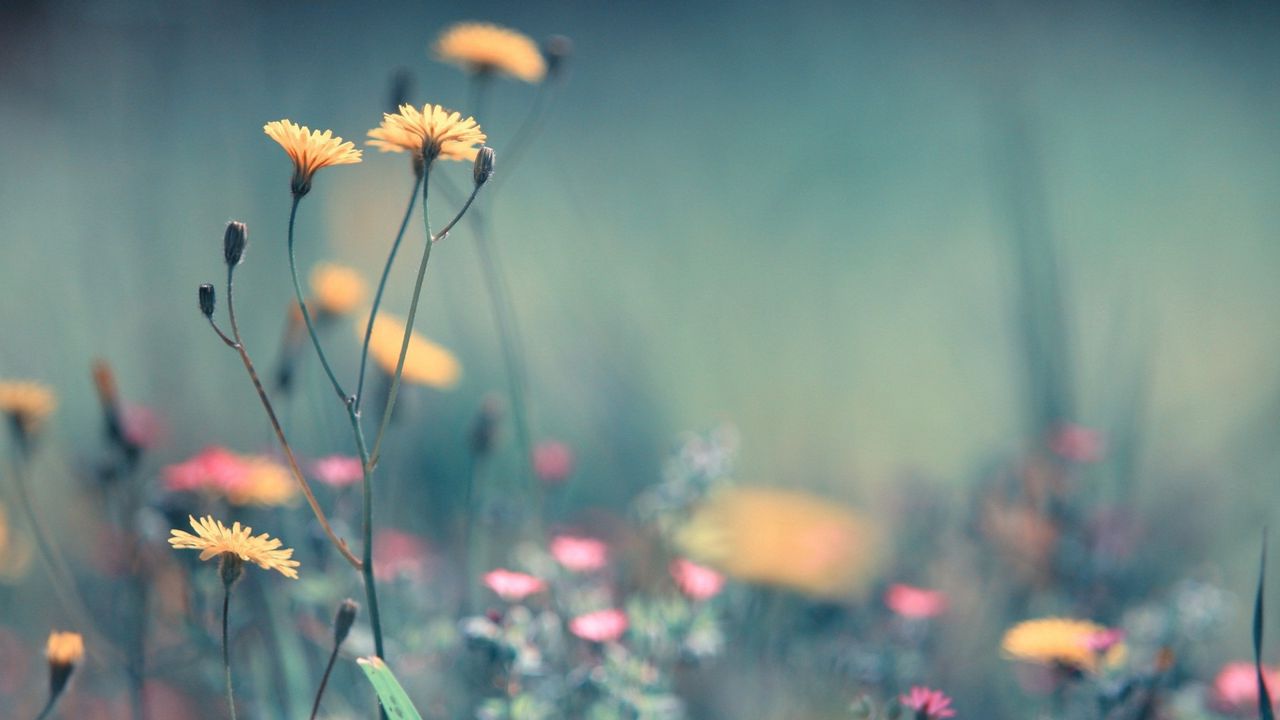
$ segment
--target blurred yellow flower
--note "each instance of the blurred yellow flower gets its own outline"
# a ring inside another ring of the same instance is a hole
[[[440,60],[458,65],[470,72],[483,73],[498,71],[530,83],[536,83],[542,80],[546,72],[545,58],[535,42],[520,32],[488,23],[474,22],[462,22],[449,27],[439,36],[434,47],[435,54]]]
[[[295,165],[291,189],[296,196],[308,193],[313,174],[320,169],[332,165],[360,163],[363,151],[355,149],[353,142],[345,142],[339,137],[334,136],[331,130],[311,131],[307,126],[299,126],[287,119],[265,123],[264,132],[282,146]]]
[[[270,458],[258,456],[243,457],[243,475],[235,482],[227,485],[225,492],[229,504],[241,506],[247,505],[276,506],[284,505],[294,500],[298,491],[298,486],[288,469]]]
[[[56,408],[58,400],[50,387],[39,383],[30,381],[2,381],[0,385],[0,411],[18,423],[24,432],[35,432]]]
[[[336,315],[352,312],[365,298],[367,287],[361,276],[351,268],[326,262],[315,267],[310,276],[310,284],[315,305],[323,312]]]
[[[1022,622],[1007,630],[1001,642],[1001,649],[1008,659],[1044,665],[1060,665],[1088,672],[1096,672],[1101,665],[1111,666],[1123,662],[1127,650],[1123,641],[1103,642],[1107,638],[1115,636],[1116,632],[1093,622],[1067,618],[1041,618]]]
[[[731,488],[712,495],[677,534],[676,544],[696,561],[715,567],[741,580],[780,585],[818,596],[840,596],[864,590],[879,560],[879,532],[856,512],[825,499],[796,491],[760,488]]]
[[[456,385],[461,375],[461,364],[449,351],[414,332],[411,337],[404,365],[402,377],[405,381],[445,389]],[[381,313],[375,321],[370,340],[370,356],[387,374],[394,374],[402,346],[405,328],[404,321],[395,316]],[[362,322],[357,324],[356,330],[359,337],[363,337],[365,328]]]
[[[189,522],[197,534],[193,535],[181,530],[171,530],[170,544],[176,549],[195,549],[201,551],[199,558],[202,562],[225,554],[236,555],[241,561],[254,563],[267,570],[275,570],[289,578],[296,579],[299,562],[291,559],[294,551],[288,548],[281,548],[282,542],[278,539],[269,538],[266,533],[256,536],[251,535],[252,528],[235,522],[230,529],[209,515],[199,520],[189,516]]]
[[[458,112],[451,111],[439,105],[425,104],[421,110],[411,105],[401,105],[397,113],[385,114],[379,127],[369,130],[366,144],[385,152],[401,152],[406,151],[419,155],[423,153],[425,145],[427,155],[444,159],[473,161],[478,153],[476,146],[486,141],[486,136],[474,118],[468,117],[464,120]]]
[[[48,638],[46,648],[46,657],[50,664],[54,665],[67,666],[75,665],[82,660],[84,653],[84,645],[82,636],[74,632],[63,632],[53,631]]]

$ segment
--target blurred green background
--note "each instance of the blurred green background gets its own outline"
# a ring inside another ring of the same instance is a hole
[[[219,278],[221,227],[230,218],[249,223],[251,247],[237,284],[245,333],[262,366],[273,362],[289,296],[284,249],[289,163],[260,127],[282,116],[359,141],[387,107],[391,73],[403,66],[415,75],[413,98],[465,108],[465,77],[427,57],[429,40],[455,19],[490,19],[540,37],[562,32],[576,43],[570,77],[524,165],[488,204],[529,351],[535,433],[565,439],[580,451],[577,503],[616,503],[656,477],[663,451],[678,432],[728,419],[741,429],[743,481],[822,488],[855,499],[913,472],[958,485],[977,464],[1023,447],[1028,416],[1014,253],[1019,228],[1009,198],[1030,187],[1042,201],[1035,222],[1057,246],[1075,421],[1106,430],[1132,416],[1143,430],[1136,465],[1144,491],[1157,493],[1171,471],[1253,509],[1234,540],[1251,542],[1275,476],[1280,245],[1280,106],[1277,8],[1263,3],[896,3],[300,2],[102,2],[7,2],[0,11],[0,375],[46,380],[63,395],[54,442],[71,449],[99,428],[86,367],[98,355],[114,363],[126,396],[159,407],[174,427],[161,459],[179,460],[207,444],[264,448],[269,440],[238,362],[212,336],[196,312],[195,285]],[[467,375],[454,393],[419,393],[416,412],[451,420],[399,441],[431,455],[457,446],[482,395],[503,388],[502,364],[468,233],[458,232],[433,259],[420,327],[461,356]],[[404,157],[368,154],[363,165],[323,171],[300,216],[301,261],[340,260],[375,278],[411,185]],[[318,426],[307,451],[350,450],[312,362],[305,383],[315,391],[290,410],[290,423]],[[533,95],[531,87],[501,82],[482,121],[500,157]],[[1012,130],[1025,133],[1032,173],[1017,175],[1005,162]],[[415,264],[404,260],[395,276],[389,309],[403,314]],[[329,337],[340,366],[351,373],[355,337],[340,327]],[[448,168],[460,185],[469,169]]]

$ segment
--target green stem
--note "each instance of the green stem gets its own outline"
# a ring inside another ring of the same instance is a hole
[[[415,205],[419,188],[423,181],[423,177],[417,176],[405,213],[385,264],[373,302],[366,327],[362,348],[359,374],[355,396],[355,407],[359,410],[362,398],[367,365],[369,347],[373,328],[393,263],[405,233]]]
[[[423,215],[426,238],[423,255],[421,260],[407,317],[402,344],[381,422],[373,443],[373,449],[369,459],[370,469],[378,462],[381,445],[393,414],[418,308],[426,271],[434,241],[430,225],[428,199],[430,183],[429,178],[431,159],[424,161],[422,192]]]
[[[372,479],[373,467],[367,447],[362,427],[356,414],[352,411],[348,416],[352,426],[358,452],[362,462],[363,517],[362,521],[363,539],[363,559],[361,568],[372,632],[374,636],[376,655],[385,659],[379,609],[373,569],[373,514]]]
[[[228,636],[228,616],[231,588],[229,584],[224,587],[224,598],[222,616],[222,643],[226,690],[228,706],[231,720],[236,720],[236,714],[232,683]]]
[[[317,716],[323,695],[339,652],[339,644],[335,643],[322,677],[314,702],[310,718],[310,720],[314,720]]]
[[[50,697],[46,704],[34,720],[46,720],[50,715],[59,696],[55,695]]]
[[[336,377],[323,350],[303,295],[297,271],[294,247],[294,231],[296,215],[302,196],[294,194],[288,224],[287,242],[290,273],[297,301],[309,334],[326,374],[339,398],[345,405],[351,401],[344,391]]]

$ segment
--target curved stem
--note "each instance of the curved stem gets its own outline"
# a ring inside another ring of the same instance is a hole
[[[261,382],[239,332],[234,303],[233,284],[234,267],[229,267],[227,277],[227,297],[228,315],[234,341],[233,348],[237,351],[256,390],[274,431],[283,449],[289,466],[317,520],[329,539],[348,562],[357,570],[361,569],[362,564],[349,549],[345,541],[337,537],[303,473],[290,444],[287,439],[270,400]]]
[[[52,695],[49,699],[41,711],[36,717],[35,720],[46,720],[50,715],[55,705],[59,695]]]
[[[314,702],[310,716],[310,720],[314,720],[317,716],[321,701],[339,652],[339,645],[335,643],[322,677]]]
[[[412,215],[420,186],[423,181],[423,177],[417,176],[413,187],[407,208],[385,264],[373,302],[366,327],[362,348],[360,366],[354,404],[358,412],[363,396],[363,390],[366,373],[369,347],[373,328],[393,263]]]
[[[340,400],[345,404],[351,402],[333,372],[315,329],[310,313],[305,301],[300,284],[297,271],[294,244],[295,235],[294,230],[297,211],[303,195],[294,195],[289,216],[287,238],[288,255],[290,271],[297,302],[313,344],[325,372]]]
[[[231,589],[229,583],[224,589],[224,598],[222,614],[222,644],[227,700],[231,720],[236,720],[235,704],[234,700],[229,652],[228,631],[228,614]]]
[[[374,440],[372,452],[368,463],[370,471],[378,462],[381,445],[395,407],[404,366],[411,338],[427,267],[434,241],[430,226],[428,198],[430,185],[429,178],[431,161],[424,162],[422,192],[422,205],[426,240],[407,317],[402,344],[381,422]]]
[[[457,224],[470,208],[474,201],[480,189],[481,185],[474,185],[471,193],[457,214],[432,238],[432,242],[438,242],[444,239],[453,228]]]

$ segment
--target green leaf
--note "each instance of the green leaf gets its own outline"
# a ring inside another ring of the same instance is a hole
[[[390,720],[423,720],[416,710],[403,689],[391,671],[381,659],[375,656],[364,658],[358,658],[357,662],[374,688]]]
[[[1264,530],[1259,574],[1253,619],[1253,642],[1255,658],[1255,665],[1259,690],[1259,710],[1261,720],[1275,720],[1273,708],[1268,688],[1264,680],[1261,658],[1263,631],[1263,618],[1266,559],[1266,531]]]

